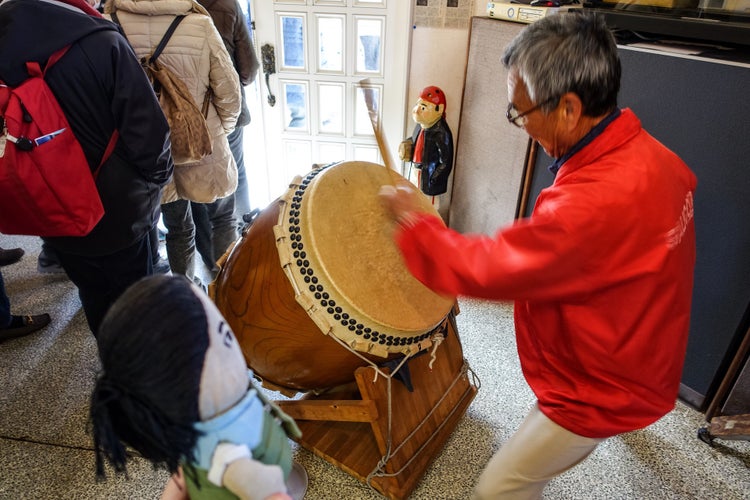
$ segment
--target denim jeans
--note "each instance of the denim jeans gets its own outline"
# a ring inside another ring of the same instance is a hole
[[[243,127],[238,127],[227,136],[231,152],[237,165],[238,175],[238,183],[235,195],[234,217],[241,228],[243,225],[242,216],[250,212],[251,208],[248,183],[244,159]]]
[[[234,193],[224,198],[218,199],[212,203],[205,204],[212,230],[211,237],[212,249],[214,262],[222,256],[230,246],[238,238],[238,222],[234,215],[235,207],[235,195]]]
[[[212,230],[207,208],[205,204],[195,202],[191,202],[191,208],[195,225],[195,237],[196,249],[203,262],[207,268],[213,271],[215,267],[215,263],[216,259],[214,255],[212,244]]]
[[[190,202],[186,200],[177,200],[177,201],[161,205],[162,220],[167,230],[165,241],[168,259],[173,274],[182,274],[192,281],[195,277],[195,227],[191,210]]]
[[[235,194],[219,199],[211,203],[200,203],[190,202],[195,228],[195,239],[196,247],[203,261],[212,272],[216,271],[215,263],[238,237],[238,221],[234,218],[235,204]]]
[[[10,311],[10,303],[6,291],[3,278],[2,273],[0,273],[0,328],[5,328],[9,326],[11,322],[12,318]]]

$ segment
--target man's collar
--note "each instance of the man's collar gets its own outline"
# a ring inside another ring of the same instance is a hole
[[[563,155],[552,163],[548,168],[555,176],[565,162],[591,142],[602,133],[607,126],[620,116],[621,110],[618,108],[608,115],[595,126]]]

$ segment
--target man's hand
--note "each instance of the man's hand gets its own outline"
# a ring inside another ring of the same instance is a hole
[[[412,184],[405,180],[399,182],[395,185],[382,185],[378,194],[381,201],[388,211],[399,224],[407,223],[421,210],[418,196],[420,196]]]

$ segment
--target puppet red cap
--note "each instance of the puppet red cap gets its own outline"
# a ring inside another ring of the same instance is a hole
[[[441,105],[445,108],[446,104],[446,100],[444,92],[438,87],[434,86],[428,86],[421,91],[420,98],[426,101],[431,102],[436,105]]]

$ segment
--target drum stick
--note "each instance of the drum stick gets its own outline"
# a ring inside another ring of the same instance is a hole
[[[392,166],[392,158],[385,138],[381,130],[378,109],[378,104],[375,98],[375,93],[372,87],[369,87],[370,79],[363,79],[359,81],[365,101],[370,120],[383,162],[385,167],[388,171],[393,185],[396,185],[399,180],[399,178],[393,174],[397,172]]]

